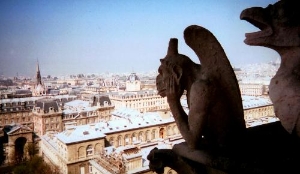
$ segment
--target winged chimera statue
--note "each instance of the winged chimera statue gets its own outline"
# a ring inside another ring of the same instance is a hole
[[[178,53],[178,39],[170,39],[168,51],[166,57],[161,60],[161,64],[158,70],[159,74],[157,77],[157,88],[161,97],[166,97],[178,128],[186,143],[176,145],[172,148],[176,153],[186,158],[205,164],[211,165],[213,153],[229,151],[238,147],[244,135],[246,129],[240,92],[236,77],[228,59],[221,45],[212,33],[206,29],[200,26],[193,25],[186,28],[184,32],[184,37],[186,44],[194,50],[200,60],[201,64],[194,63],[191,59],[184,55]],[[147,156],[150,161],[150,168],[153,167],[159,174],[163,168],[157,168],[157,163],[161,163],[154,160],[159,156],[165,158],[170,158],[174,157],[167,149],[161,150],[155,149]],[[186,89],[189,112],[187,115],[180,104],[180,98]],[[160,155],[162,152],[169,155]]]
[[[245,9],[241,14],[240,18],[249,22],[260,29],[261,31],[246,34],[246,38],[245,43],[249,45],[258,46],[262,46],[270,48],[278,52],[281,57],[281,64],[276,74],[272,79],[269,86],[269,95],[274,105],[275,115],[279,118],[282,125],[290,134],[294,134],[300,137],[300,9],[297,0],[280,0],[273,5],[269,5],[267,8],[255,7]]]
[[[300,114],[300,12],[297,0],[281,0],[265,8],[255,7],[244,10],[241,14],[241,19],[246,20],[260,29],[262,31],[246,34],[245,43],[249,45],[262,46],[273,49],[281,55],[281,64],[276,74],[272,79],[270,85],[270,97],[274,105],[275,113],[286,131],[281,131],[277,124],[262,128],[253,129],[249,133],[247,128],[245,137],[250,139],[244,145],[250,142],[241,152],[241,156],[231,156],[223,152],[229,149],[229,152],[240,144],[239,137],[243,137],[245,130],[245,124],[243,116],[243,110],[236,78],[228,60],[221,46],[215,37],[205,28],[198,26],[189,26],[184,33],[185,41],[196,53],[202,65],[194,63],[187,57],[177,53],[177,39],[171,39],[167,56],[161,60],[157,84],[160,96],[166,96],[178,127],[187,144],[177,144],[171,149],[153,149],[148,156],[150,163],[149,168],[161,174],[165,166],[169,166],[179,173],[224,173],[223,171],[238,173],[298,173],[299,158]],[[178,101],[184,90],[187,90],[188,105],[190,110],[187,116]],[[277,151],[265,149],[260,146],[268,147],[273,146]],[[296,136],[286,136],[287,132]],[[267,131],[266,133],[258,131]]]

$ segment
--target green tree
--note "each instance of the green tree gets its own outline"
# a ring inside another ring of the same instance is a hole
[[[30,159],[31,159],[36,155],[38,154],[39,150],[38,145],[37,144],[33,142],[34,143],[28,143],[25,148],[25,150],[28,154]]]
[[[60,174],[59,168],[56,166],[51,165],[44,162],[42,157],[35,155],[28,161],[24,164],[18,166],[14,168],[13,173],[16,174],[53,174]]]

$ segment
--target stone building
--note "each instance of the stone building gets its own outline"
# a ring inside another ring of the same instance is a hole
[[[34,132],[39,136],[44,135],[47,131],[60,132],[62,131],[62,108],[59,103],[59,102],[54,99],[44,98],[46,99],[43,99],[37,100],[35,105],[32,111],[33,112]]]
[[[63,132],[56,134],[47,134],[41,137],[41,150],[44,158],[59,166],[64,173],[103,173],[103,171],[117,171],[118,174],[126,171],[130,173],[134,171],[142,173],[149,172],[148,162],[145,158],[149,151],[163,142],[168,142],[169,148],[178,141],[182,140],[173,118],[168,114],[151,113],[143,114],[129,110],[116,111],[121,115],[116,114],[112,116],[111,121],[101,122],[93,124],[69,127]]]
[[[11,98],[9,99],[16,98],[23,98],[32,97],[32,92],[30,90],[24,89],[15,89],[15,90],[8,92],[2,97],[0,98]]]
[[[242,99],[244,111],[244,116],[246,123],[246,127],[249,127],[260,124],[265,124],[263,123],[274,121],[278,121],[278,120],[275,116],[273,105],[269,98],[260,97],[248,96],[242,96]]]
[[[269,90],[269,85],[268,85],[261,83],[239,83],[240,91],[241,91],[241,95],[258,96],[264,96],[262,95],[268,96]]]
[[[163,98],[159,95],[158,95],[156,90],[142,90],[144,91],[128,92],[117,92],[109,93],[109,95],[111,100],[114,104],[116,108],[132,108],[137,110],[141,112],[148,112],[162,110],[168,110],[169,106],[166,98]]]
[[[268,122],[278,121],[278,120],[275,116],[273,105],[271,101],[268,97],[256,96],[249,96],[243,95],[242,98],[243,107],[244,111],[244,118],[246,122],[246,127],[251,127],[257,125],[264,124]],[[186,111],[187,113],[188,111],[187,100],[184,98],[181,99],[181,104]]]
[[[23,125],[33,129],[33,122],[32,117],[33,115],[32,110],[34,107],[38,99],[41,99],[41,97],[25,97],[27,98],[22,98],[4,99],[0,99],[0,129],[7,125],[15,123]]]
[[[0,128],[5,130],[2,136],[12,134],[13,133],[7,130],[7,126],[16,124],[30,132],[32,137],[41,136],[47,133],[56,133],[61,132],[69,126],[88,124],[110,119],[111,112],[113,111],[114,107],[107,96],[100,96],[96,97],[91,101],[87,101],[75,100],[77,96],[70,96],[66,95],[64,96],[58,95],[60,96],[46,96],[22,98],[6,99],[0,99]],[[4,146],[8,148],[6,151],[12,154],[15,141],[5,137],[5,141],[1,141],[1,147],[5,142]],[[15,136],[23,137],[24,132],[14,131],[13,134]],[[4,154],[6,159],[10,156]],[[30,142],[28,140],[26,137],[26,142]],[[5,160],[9,162],[9,159]]]
[[[44,159],[58,166],[63,174],[73,173],[75,174],[83,172],[87,170],[86,166],[88,166],[88,160],[93,159],[93,157],[101,152],[105,144],[104,134],[99,131],[97,131],[93,125],[83,125],[79,126],[69,127],[66,130],[60,133],[56,134],[49,133],[41,137],[41,152]]]
[[[110,120],[111,112],[113,112],[114,108],[115,108],[113,104],[111,102],[109,97],[108,96],[98,95],[87,101],[81,100],[75,100],[71,102],[65,103],[64,108],[62,119],[62,126],[64,131],[67,126],[86,125],[84,124],[96,123],[102,121],[106,121]]]
[[[183,141],[172,116],[167,112],[153,112],[141,113],[136,110],[128,108],[120,108],[112,112],[108,120],[103,120],[97,123],[77,126],[68,126],[63,132],[56,134],[47,134],[42,136],[41,149],[44,157],[53,163],[59,165],[65,173],[91,173],[95,174],[102,173],[150,173],[145,154],[148,154],[149,150],[162,145],[169,146],[163,148],[171,148],[173,145]],[[263,124],[267,122],[277,121],[272,112],[272,105],[269,100],[261,97],[244,96],[243,99],[245,118],[247,121],[261,119],[266,121],[258,124]],[[175,173],[175,171],[166,168],[165,173]],[[256,125],[247,122],[247,126],[251,127]],[[184,111],[188,112],[187,106]],[[184,98],[181,103],[184,105]]]
[[[126,81],[126,91],[140,91],[141,89],[141,82],[139,78],[136,74],[137,73],[131,73],[128,77]]]
[[[29,156],[28,151],[26,151],[26,146],[27,146],[32,143],[34,143],[34,134],[32,129],[24,125],[16,124],[12,124],[4,126],[3,130],[4,134],[2,139],[1,137],[2,142],[0,148],[2,145],[4,153],[3,156],[4,161],[1,162],[8,163],[21,162],[27,157]]]

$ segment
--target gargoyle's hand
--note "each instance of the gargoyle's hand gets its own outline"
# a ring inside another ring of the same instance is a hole
[[[175,77],[170,77],[168,80],[168,82],[166,92],[168,102],[176,100],[178,100],[179,102],[181,95],[179,83],[177,83]]]
[[[150,161],[149,166],[150,170],[156,172],[158,174],[163,174],[164,172],[164,163],[162,159],[158,157],[160,155],[157,155],[159,152],[158,148],[155,148],[151,150],[147,157],[148,160]]]

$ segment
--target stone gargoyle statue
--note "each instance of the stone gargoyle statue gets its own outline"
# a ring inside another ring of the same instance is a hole
[[[166,97],[172,113],[178,128],[185,141],[185,143],[175,145],[172,150],[161,149],[153,149],[148,156],[150,163],[150,169],[154,170],[160,174],[164,165],[171,165],[172,158],[174,166],[168,166],[174,169],[179,173],[182,169],[187,173],[193,173],[188,166],[184,168],[184,163],[179,166],[180,161],[177,155],[208,166],[213,166],[212,161],[214,153],[221,152],[238,147],[240,141],[241,141],[246,129],[240,92],[236,77],[229,61],[221,45],[212,33],[208,30],[200,26],[193,25],[186,28],[184,32],[184,38],[187,45],[195,52],[201,63],[201,65],[193,62],[189,57],[178,53],[178,40],[175,38],[170,39],[167,55],[161,60],[161,64],[158,70],[159,73],[156,79],[158,93],[163,97]],[[180,99],[185,90],[189,109],[189,113],[187,115],[180,103]]]
[[[272,79],[269,86],[269,95],[274,105],[275,115],[279,118],[282,125],[289,133],[300,137],[300,8],[297,0],[280,0],[274,4],[266,7],[267,8],[255,7],[249,8],[242,11],[240,18],[249,22],[260,29],[260,31],[246,34],[246,38],[244,42],[249,45],[256,46],[263,46],[277,51],[281,57],[281,64],[276,74]]]

